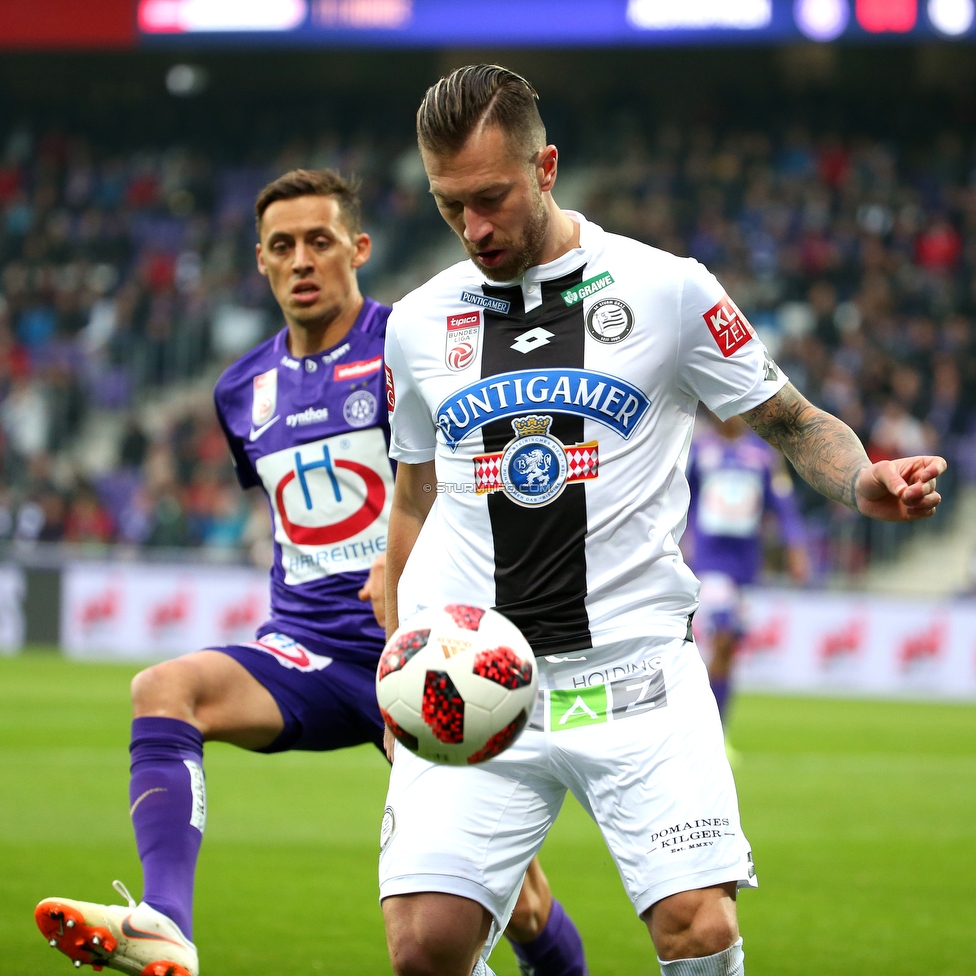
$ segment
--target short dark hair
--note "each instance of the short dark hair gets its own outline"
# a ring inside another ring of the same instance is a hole
[[[258,193],[255,203],[256,226],[259,234],[264,213],[273,202],[306,196],[333,196],[337,201],[344,221],[352,234],[358,234],[361,229],[361,205],[358,193],[358,185],[353,181],[347,181],[334,169],[307,170],[297,169],[286,173],[269,183]]]
[[[502,66],[489,64],[464,66],[443,77],[426,92],[417,115],[417,135],[421,147],[437,154],[454,155],[461,149],[474,129],[481,123],[498,125],[518,147],[531,154],[545,145],[545,128],[538,110],[538,94],[525,78]]]

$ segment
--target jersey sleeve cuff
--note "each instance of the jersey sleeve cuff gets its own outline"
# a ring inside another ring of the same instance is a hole
[[[777,394],[789,381],[785,375],[780,369],[778,379],[772,383],[761,376],[752,389],[743,396],[726,401],[709,407],[721,421],[728,421],[732,416],[740,415],[761,405]]]
[[[435,448],[410,450],[402,448],[391,442],[389,453],[389,457],[399,463],[415,464],[426,463],[435,459]]]

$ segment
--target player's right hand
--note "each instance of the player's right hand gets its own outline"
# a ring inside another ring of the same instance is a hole
[[[943,458],[935,456],[921,456],[892,460],[883,460],[865,467],[859,473],[855,487],[857,507],[862,514],[884,521],[899,522],[912,521],[932,516],[942,498],[936,490],[936,478],[947,470],[947,463]]]
[[[388,726],[385,725],[383,741],[384,750],[389,761],[392,764],[394,760],[394,752],[396,740],[392,732]]]
[[[372,602],[372,608],[377,622],[381,628],[385,628],[386,621],[385,604],[385,564],[386,558],[385,553],[379,556],[371,566],[367,580],[358,593],[359,599],[364,602],[368,600]]]

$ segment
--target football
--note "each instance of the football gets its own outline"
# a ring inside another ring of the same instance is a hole
[[[378,664],[376,686],[379,705],[388,727],[404,746],[428,761],[454,765],[476,764],[498,755],[514,742],[531,716],[537,688],[537,672],[533,652],[518,628],[496,611],[463,605],[450,605],[440,609],[424,609],[400,626],[388,641]]]

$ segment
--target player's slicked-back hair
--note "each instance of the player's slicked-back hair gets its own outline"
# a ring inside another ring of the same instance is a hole
[[[361,231],[361,206],[356,183],[346,180],[337,171],[330,169],[313,170],[297,169],[284,174],[265,186],[258,194],[255,205],[256,224],[259,236],[264,213],[273,202],[306,196],[332,196],[337,200],[343,219],[352,235]]]
[[[481,124],[497,124],[509,138],[510,144],[530,157],[545,145],[545,129],[537,108],[538,94],[525,78],[500,65],[480,64],[458,68],[428,89],[417,114],[417,128],[418,140],[422,148],[439,155],[454,155],[460,150],[473,131]]]

